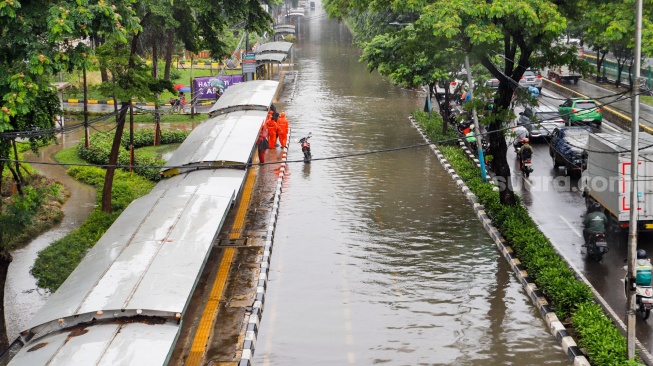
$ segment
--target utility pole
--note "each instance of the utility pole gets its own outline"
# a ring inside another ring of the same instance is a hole
[[[476,139],[477,150],[480,163],[481,174],[483,183],[487,181],[484,155],[481,142],[482,138],[480,132],[476,108],[472,108],[472,113],[474,125],[474,132]],[[473,80],[471,74],[469,59],[467,55],[465,57],[465,66],[467,73],[467,77],[469,88],[470,100],[473,100],[473,91],[474,87]]]
[[[628,273],[630,285],[628,291],[627,326],[627,349],[628,359],[632,360],[635,356],[636,296],[636,262],[637,240],[638,193],[638,147],[640,88],[641,49],[642,27],[642,20],[643,0],[636,0],[636,7],[635,37],[634,58],[634,66],[635,70],[632,94],[631,147],[630,194],[630,213],[628,251]]]

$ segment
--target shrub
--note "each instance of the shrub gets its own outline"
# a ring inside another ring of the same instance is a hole
[[[77,149],[79,156],[90,163],[100,165],[107,165],[109,161],[109,157],[113,141],[113,133],[98,132],[90,136],[90,147],[87,149],[82,141],[78,144]],[[161,159],[156,159],[140,157],[136,153],[134,165],[141,166],[134,169],[135,173],[153,181],[158,181],[160,178],[158,167],[165,165],[165,161]],[[154,131],[150,129],[142,129],[134,132],[134,148],[154,145]],[[162,144],[178,143],[183,142],[190,132],[188,131],[162,131],[161,140]],[[130,166],[129,145],[129,136],[122,135],[121,144],[124,149],[120,149],[117,164],[123,166]]]

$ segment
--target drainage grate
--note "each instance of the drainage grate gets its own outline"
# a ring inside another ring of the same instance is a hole
[[[249,245],[252,239],[248,238],[239,238],[237,239],[223,239],[219,240],[218,246],[223,247],[244,247]]]

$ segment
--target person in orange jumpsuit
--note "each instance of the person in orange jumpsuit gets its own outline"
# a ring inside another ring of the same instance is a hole
[[[270,113],[269,112],[270,118],[266,119],[266,123],[265,127],[267,130],[268,134],[269,148],[273,149],[276,147],[277,135],[277,123],[272,117]]]
[[[281,112],[277,122],[278,129],[277,130],[280,143],[280,144],[282,148],[287,148],[287,141],[289,125],[288,126],[288,121],[285,116],[285,112]]]

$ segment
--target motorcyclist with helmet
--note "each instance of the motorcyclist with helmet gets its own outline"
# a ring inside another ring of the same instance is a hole
[[[650,261],[647,257],[647,252],[643,249],[637,250],[636,271],[636,284],[639,286],[651,286],[651,282],[653,275],[653,266]]]
[[[602,207],[599,202],[594,201],[590,206],[588,211],[584,218],[583,225],[584,223],[583,235],[586,244],[591,236],[597,234],[605,234],[605,226],[608,222],[606,215],[602,211]]]

